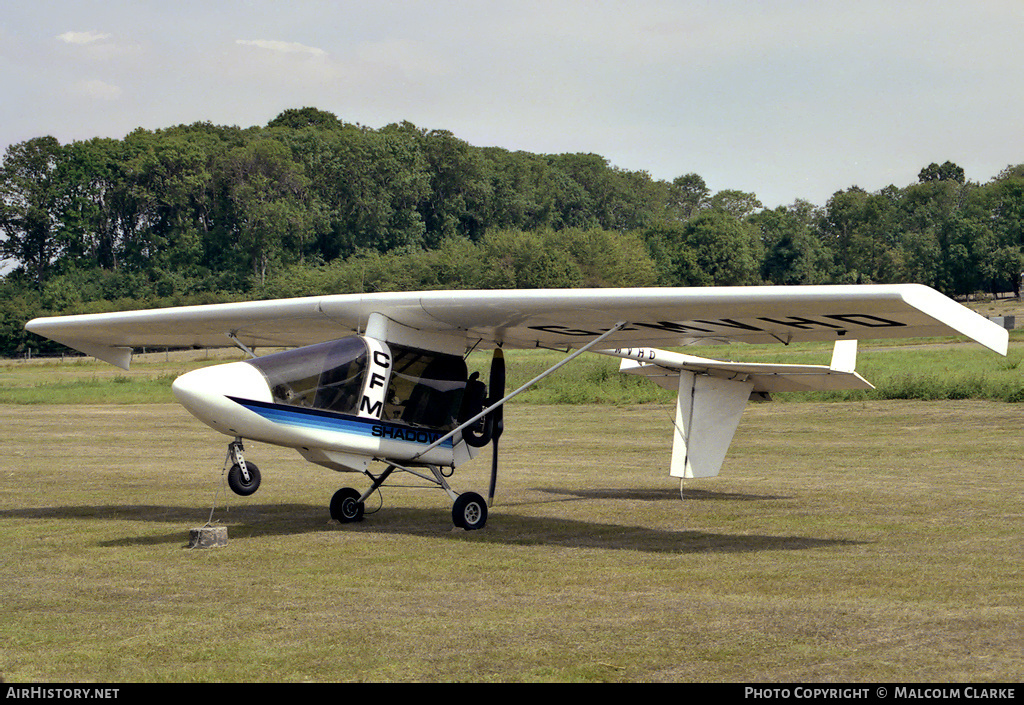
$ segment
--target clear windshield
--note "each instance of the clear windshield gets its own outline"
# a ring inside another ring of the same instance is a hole
[[[262,372],[270,386],[274,403],[328,410],[345,414],[358,415],[364,380],[368,367],[368,347],[361,337],[351,337],[268,355],[247,361]],[[464,359],[459,356],[432,352],[391,344],[391,375],[384,406],[382,419],[417,426],[451,430],[456,426],[467,378],[467,369]]]
[[[248,362],[259,369],[267,379],[275,402],[288,405],[309,407],[353,414],[357,411],[367,359],[367,347],[360,337],[350,337],[338,340],[259,357]]]

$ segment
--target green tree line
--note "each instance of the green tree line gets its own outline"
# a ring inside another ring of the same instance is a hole
[[[595,153],[547,155],[472,146],[444,130],[425,130],[406,122],[375,129],[345,122],[326,111],[307,108],[285,111],[265,126],[245,129],[202,123],[153,131],[138,129],[121,140],[99,138],[62,145],[52,137],[34,138],[7,148],[0,171],[0,251],[5,273],[0,283],[0,355],[53,347],[21,329],[32,316],[283,296],[426,288],[520,288],[602,286],[678,286],[922,282],[953,296],[982,291],[1018,291],[1024,263],[1024,165],[1009,167],[985,185],[969,181],[960,167],[949,162],[923,167],[916,183],[869,193],[855,186],[835,193],[823,207],[803,201],[766,210],[754,194],[731,189],[713,193],[697,173],[666,181],[614,167]]]

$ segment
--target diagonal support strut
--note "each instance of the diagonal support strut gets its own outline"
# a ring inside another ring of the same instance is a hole
[[[495,409],[526,390],[556,371],[583,353],[587,351],[627,325],[627,321],[620,321],[610,329],[557,363],[547,370],[458,426],[454,429],[435,441],[415,456],[414,460],[422,456],[453,437],[466,428],[472,425]]]

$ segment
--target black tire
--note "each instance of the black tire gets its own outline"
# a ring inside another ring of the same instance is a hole
[[[364,504],[359,501],[361,494],[353,488],[342,488],[333,495],[330,504],[330,512],[331,518],[342,523],[356,522],[361,521],[364,515]]]
[[[452,513],[453,522],[455,526],[469,531],[483,528],[487,519],[487,505],[482,496],[473,492],[468,492],[458,496],[453,504]]]
[[[261,479],[261,475],[258,468],[254,463],[246,462],[246,468],[250,478],[247,483],[242,474],[240,464],[234,464],[227,473],[227,482],[230,489],[237,494],[241,496],[249,496],[256,492],[260,485]]]

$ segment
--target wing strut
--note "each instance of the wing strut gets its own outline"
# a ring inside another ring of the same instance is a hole
[[[419,458],[453,437],[511,399],[530,388],[538,382],[556,371],[580,355],[601,342],[627,325],[627,321],[620,321],[610,329],[587,344],[577,350],[547,370],[520,387],[489,406],[429,445],[416,455],[413,459]]]
[[[249,355],[251,359],[256,359],[257,355],[248,347],[237,338],[236,331],[231,331],[226,335],[234,344],[244,352]]]

